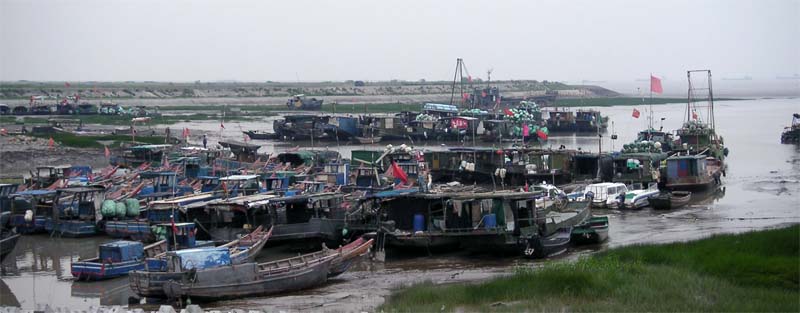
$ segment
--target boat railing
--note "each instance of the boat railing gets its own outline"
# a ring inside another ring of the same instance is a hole
[[[325,250],[327,251],[322,251],[281,260],[257,264],[258,273],[262,275],[271,275],[288,272],[298,268],[313,265],[332,260],[333,258],[337,257],[341,254],[335,250]]]

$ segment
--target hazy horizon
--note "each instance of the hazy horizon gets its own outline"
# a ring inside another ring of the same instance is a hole
[[[775,77],[791,77],[800,72],[800,1],[675,1],[653,2],[610,1],[501,1],[431,2],[413,1],[391,2],[352,1],[338,2],[294,1],[283,3],[240,1],[213,2],[205,1],[42,1],[0,0],[0,81],[265,81],[426,80],[452,80],[456,57],[464,59],[471,76],[486,79],[486,71],[492,69],[492,80],[533,79],[604,85],[624,83],[623,93],[632,93],[651,73],[664,78],[666,85],[685,81],[686,69],[711,68],[717,81],[721,78],[748,78],[768,85],[775,80],[790,91],[798,86],[797,79],[782,82]]]

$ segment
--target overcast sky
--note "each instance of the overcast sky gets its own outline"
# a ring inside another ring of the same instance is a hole
[[[771,78],[795,75],[800,69],[800,1],[596,1],[304,1],[132,1],[84,0],[68,1],[0,0],[0,80],[97,81],[153,80],[158,81],[230,80],[255,81],[390,80],[448,80],[452,78],[456,58],[463,58],[471,76],[485,78],[487,69],[493,69],[493,79],[545,79],[571,82],[590,81],[632,81],[648,77],[649,72],[673,80],[685,80],[686,69],[711,68],[717,77]]]

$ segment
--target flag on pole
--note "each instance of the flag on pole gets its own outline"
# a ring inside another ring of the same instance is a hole
[[[220,124],[221,129],[225,129],[224,123],[222,121]]]
[[[696,120],[698,119],[698,113],[697,115],[696,111],[692,111],[692,118]]]
[[[391,167],[392,173],[394,177],[400,179],[403,184],[408,184],[408,177],[406,173],[402,170],[397,163],[393,161]]]
[[[471,75],[468,75],[468,82],[472,83],[470,82],[472,82],[472,78]]]
[[[640,111],[639,111],[635,108],[634,108],[632,113],[632,117],[637,118],[641,117],[640,116]]]
[[[502,109],[507,116],[512,116],[514,115],[512,111],[510,109],[506,108]]]
[[[530,132],[530,129],[528,125],[527,124],[523,124],[522,130],[522,134],[523,138],[529,136]]]
[[[110,152],[107,145],[106,147],[105,145],[104,150],[104,154],[106,159],[107,157],[107,160],[110,156]]]
[[[463,93],[463,95],[462,96],[464,101],[468,100],[469,98],[469,94],[467,93]]]
[[[651,92],[659,94],[663,94],[663,89],[661,84],[661,80],[651,74],[650,85]]]
[[[48,145],[51,150],[54,148],[54,141],[52,137],[50,137],[48,141]]]
[[[182,133],[182,137],[184,138],[188,138],[190,136],[190,132],[188,128],[184,128],[183,132]]]
[[[71,85],[69,82],[65,82],[64,85],[66,85],[64,86],[68,88],[72,86]]]
[[[547,133],[540,128],[540,129],[536,130],[538,131],[536,132],[540,139],[541,138],[543,140],[547,140],[548,138],[548,137]]]

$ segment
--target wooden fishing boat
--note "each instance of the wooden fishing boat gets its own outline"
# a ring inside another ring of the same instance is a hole
[[[560,254],[565,252],[570,244],[571,238],[572,226],[560,229],[553,234],[547,237],[535,236],[529,239],[527,247],[524,252],[524,255],[529,258],[544,258]]]
[[[271,236],[273,228],[266,232],[259,226],[256,230],[245,236],[216,248],[207,248],[189,249],[165,252],[148,259],[143,269],[131,272],[129,279],[131,290],[142,297],[161,298],[166,297],[162,286],[166,281],[180,279],[183,273],[170,268],[170,259],[175,259],[179,262],[183,262],[183,259],[189,260],[196,255],[202,255],[214,250],[225,251],[227,262],[218,262],[214,264],[207,264],[206,267],[220,266],[253,262]]]
[[[100,245],[99,250],[99,257],[86,260],[80,260],[71,264],[71,274],[78,280],[100,280],[113,278],[123,276],[134,270],[140,270],[145,268],[145,258],[149,256],[153,256],[157,253],[163,251],[166,247],[166,239],[153,244],[143,247],[142,243],[131,241],[117,241]]]
[[[278,139],[278,135],[274,133],[271,133],[259,131],[243,131],[243,133],[247,135],[250,139],[257,140],[263,140]]]
[[[340,255],[332,261],[328,274],[328,278],[335,277],[347,271],[350,267],[356,261],[368,253],[374,242],[374,239],[367,239],[360,237],[359,239],[337,249],[336,250]]]
[[[366,137],[354,136],[354,139],[360,144],[372,144],[379,143],[382,139],[382,137],[380,136]]]
[[[575,244],[595,244],[603,242],[607,240],[609,227],[608,222],[608,216],[593,216],[586,221],[574,227],[571,234],[571,241]]]
[[[227,266],[204,269],[181,269],[184,273],[179,280],[170,280],[164,284],[164,291],[169,299],[190,298],[194,301],[207,301],[254,296],[260,296],[306,289],[326,283],[332,261],[339,256],[339,252],[321,251],[318,252],[266,263],[248,263],[235,266]]]
[[[673,191],[671,192],[663,192],[659,194],[651,196],[649,199],[649,204],[653,209],[662,210],[666,210],[677,209],[684,206],[688,204],[691,198],[691,192],[687,191]]]

